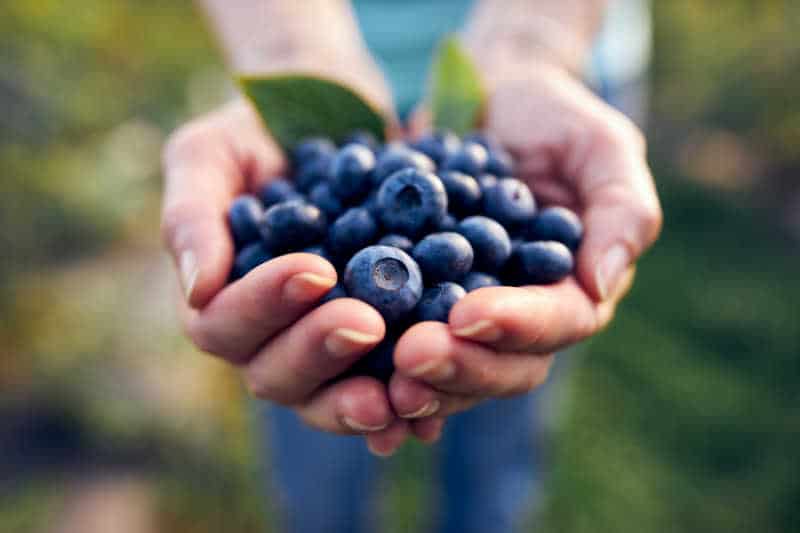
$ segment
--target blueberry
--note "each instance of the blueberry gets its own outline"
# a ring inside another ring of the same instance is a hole
[[[413,310],[422,295],[422,275],[418,265],[408,254],[394,247],[377,245],[365,248],[354,255],[347,264],[344,274],[344,283],[347,293],[352,297],[362,300],[376,308],[387,322],[394,323]]]
[[[234,279],[239,279],[258,266],[270,260],[272,256],[267,250],[263,243],[257,242],[244,247],[235,257],[231,277]]]
[[[443,171],[438,174],[448,194],[448,206],[450,211],[462,217],[469,216],[477,213],[481,210],[482,193],[481,188],[477,180],[471,176],[457,171]]]
[[[240,247],[254,241],[259,240],[259,225],[264,215],[264,210],[260,201],[255,197],[251,195],[241,195],[235,199],[230,208],[228,214],[228,221],[236,244]]]
[[[432,283],[444,281],[454,281],[459,279],[469,272],[472,267],[474,257],[472,247],[467,239],[458,233],[448,232],[429,234],[416,245],[412,252],[412,256],[417,262],[422,272],[425,283]]]
[[[298,193],[293,183],[285,179],[281,178],[270,182],[263,186],[259,192],[259,196],[265,207],[269,207],[275,204],[292,200],[298,200],[302,199],[302,195]]]
[[[366,208],[351,208],[333,222],[329,230],[328,237],[328,247],[336,257],[347,257],[353,253],[375,242],[378,236],[378,227],[374,219]]]
[[[345,137],[343,145],[354,144],[358,144],[369,148],[373,153],[377,151],[379,144],[378,140],[374,134],[365,130],[357,130]]]
[[[527,237],[532,241],[557,241],[562,243],[573,251],[577,250],[583,237],[583,226],[579,217],[572,211],[563,207],[549,207],[540,211],[528,227]]]
[[[465,136],[463,140],[465,142],[472,142],[480,145],[490,151],[495,150],[502,149],[502,148],[498,140],[492,135],[486,132],[476,131]]]
[[[447,212],[447,194],[441,180],[432,173],[412,168],[408,168],[397,172],[385,180],[378,191],[377,205],[383,225],[387,230],[413,238],[431,228],[436,228]]]
[[[466,290],[456,283],[448,282],[443,282],[425,290],[415,310],[418,321],[432,321],[447,322],[450,311],[457,301],[466,295]]]
[[[460,284],[468,293],[483,287],[489,287],[500,286],[501,282],[493,276],[480,272],[470,272],[461,280]]]
[[[350,144],[341,149],[334,157],[331,163],[330,173],[335,193],[344,200],[350,200],[364,196],[371,189],[371,175],[376,163],[375,156],[369,148],[359,144]]]
[[[408,168],[412,168],[421,171],[431,172],[436,168],[432,160],[424,154],[403,146],[393,146],[388,148],[379,155],[372,177],[373,185],[377,187],[381,185],[388,177],[400,170]]]
[[[509,153],[502,149],[493,149],[489,151],[489,158],[486,167],[486,171],[491,174],[498,176],[508,177],[513,175],[514,167],[513,159]]]
[[[407,237],[400,235],[394,234],[390,234],[385,236],[379,240],[378,244],[388,246],[392,246],[400,249],[407,253],[411,253],[414,246],[414,243]]]
[[[347,294],[344,287],[341,283],[337,283],[327,294],[320,299],[319,303],[321,304],[326,303],[333,300],[341,298],[346,298]]]
[[[309,193],[308,200],[313,204],[320,208],[326,215],[328,219],[332,220],[339,216],[344,211],[344,207],[338,196],[333,191],[333,185],[329,182],[321,182],[314,186]]]
[[[503,178],[498,180],[496,184],[485,191],[483,201],[484,213],[504,225],[507,229],[512,230],[528,223],[533,219],[536,213],[536,204],[533,196],[528,186],[524,183],[514,178]]]
[[[325,259],[335,265],[334,257],[327,248],[321,245],[315,245],[300,250],[304,253],[307,253],[319,256]]]
[[[548,284],[557,282],[563,279],[571,273],[574,265],[574,260],[571,252],[564,244],[554,241],[539,241],[525,243],[519,246],[508,265],[510,276],[514,281],[520,284]]]
[[[485,171],[488,160],[488,153],[485,147],[479,144],[472,142],[465,142],[459,150],[445,159],[439,170],[452,170],[459,171],[472,176],[477,176]]]
[[[476,180],[481,188],[482,194],[485,194],[488,189],[495,186],[498,180],[494,174],[485,173],[478,176]]]
[[[267,210],[260,227],[261,235],[268,249],[278,252],[285,252],[299,250],[318,242],[324,237],[326,230],[326,219],[324,213],[317,207],[302,201],[289,201],[274,205]]]
[[[331,158],[337,149],[331,140],[325,138],[313,137],[302,140],[298,143],[292,151],[291,158],[294,166],[299,167],[322,157]]]
[[[303,193],[307,193],[316,185],[322,182],[331,181],[330,167],[333,157],[325,155],[305,163],[298,167],[294,176],[294,180],[296,188]]]
[[[455,217],[448,213],[443,217],[438,226],[437,230],[440,232],[452,232],[457,231],[459,221]]]
[[[380,213],[377,202],[377,193],[374,189],[362,203],[361,206],[369,211],[373,216],[376,220],[380,219]]]
[[[447,130],[442,130],[431,133],[428,133],[411,144],[412,148],[427,155],[435,164],[440,165],[448,157],[458,151],[461,146],[461,142],[457,135]]]
[[[387,337],[367,354],[359,359],[346,373],[345,376],[371,376],[385,383],[388,383],[395,369],[393,357],[394,351],[399,335],[387,335]]]
[[[483,216],[472,216],[461,221],[457,231],[470,242],[474,252],[474,262],[477,269],[487,272],[497,272],[505,263],[511,255],[511,243],[509,235],[503,226],[494,220]]]

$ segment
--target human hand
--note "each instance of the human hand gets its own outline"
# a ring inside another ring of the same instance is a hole
[[[580,214],[586,233],[577,257],[575,276],[551,286],[482,288],[464,297],[451,311],[448,324],[427,322],[416,325],[402,336],[395,351],[396,373],[390,384],[390,398],[396,413],[409,418],[444,417],[468,408],[485,399],[527,393],[545,381],[556,351],[595,334],[610,322],[616,306],[632,285],[635,260],[654,242],[661,228],[661,212],[652,177],[646,163],[644,137],[628,119],[602,102],[563,69],[543,62],[534,69],[506,70],[489,79],[489,98],[485,128],[517,158],[517,177],[529,183],[541,205],[555,204],[568,206]],[[412,130],[423,131],[429,122],[423,110],[412,120]]]
[[[386,386],[372,378],[358,377],[327,383],[382,340],[386,329],[380,314],[365,303],[351,299],[339,299],[315,308],[317,302],[336,282],[336,271],[326,260],[312,254],[291,254],[273,259],[234,283],[227,284],[235,250],[226,222],[227,209],[236,195],[253,190],[281,174],[286,167],[283,154],[262,128],[253,110],[244,101],[237,101],[180,129],[170,140],[163,156],[166,180],[163,210],[163,237],[179,271],[185,298],[180,305],[182,323],[190,339],[201,349],[235,364],[252,395],[292,407],[308,425],[326,431],[344,434],[378,434],[379,441],[391,445],[409,430],[407,422],[397,419],[390,406]]]

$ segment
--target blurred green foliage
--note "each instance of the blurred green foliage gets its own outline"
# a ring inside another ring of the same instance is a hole
[[[738,141],[724,146],[746,151],[761,164],[746,167],[753,188],[767,185],[786,194],[799,191],[795,173],[800,167],[800,39],[800,4],[789,0],[674,0],[656,3],[656,54],[653,75],[655,160],[667,221],[663,239],[641,264],[637,285],[610,330],[573,354],[575,370],[558,386],[559,410],[553,452],[555,461],[541,531],[578,532],[740,531],[787,532],[800,528],[800,471],[797,414],[800,410],[799,257],[770,204],[753,207],[750,194],[733,194],[687,184],[685,173],[699,167],[681,166],[679,153],[700,137],[686,133],[723,130]],[[204,362],[181,340],[170,311],[168,270],[158,251],[159,152],[161,142],[175,125],[219,102],[229,89],[220,60],[191,3],[150,0],[35,1],[0,4],[0,198],[0,340],[6,353],[0,363],[0,406],[54,404],[75,414],[93,446],[119,453],[147,455],[165,531],[259,531],[269,524],[249,416],[235,382],[220,364]],[[419,529],[425,507],[430,457],[418,445],[405,448],[391,472],[386,513],[394,531]],[[8,493],[0,491],[0,531],[32,531],[57,512],[63,476],[46,473]],[[735,154],[713,152],[712,164]]]

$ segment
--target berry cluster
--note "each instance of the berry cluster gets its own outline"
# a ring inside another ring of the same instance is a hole
[[[462,139],[449,132],[434,132],[410,143],[391,143],[381,147],[371,135],[358,131],[338,148],[328,139],[312,138],[297,144],[291,155],[293,179],[277,179],[264,186],[258,197],[246,194],[235,199],[229,211],[229,223],[238,250],[231,277],[236,280],[275,256],[292,252],[306,252],[324,257],[336,267],[341,281],[322,301],[343,297],[357,298],[375,307],[386,320],[390,333],[385,341],[351,371],[387,379],[393,370],[391,362],[393,340],[414,322],[431,320],[446,322],[451,307],[468,292],[488,286],[556,283],[571,273],[583,230],[579,216],[564,207],[550,207],[537,211],[536,201],[528,186],[513,176],[513,159],[489,137],[477,132]]]

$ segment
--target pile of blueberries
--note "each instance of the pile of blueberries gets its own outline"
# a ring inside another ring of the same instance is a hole
[[[381,145],[366,132],[355,132],[339,147],[325,138],[310,138],[299,143],[291,152],[292,179],[274,179],[254,195],[240,195],[229,208],[229,224],[238,250],[230,279],[235,280],[274,257],[297,251],[323,256],[337,268],[340,281],[321,302],[343,297],[357,298],[375,307],[387,321],[387,339],[350,371],[386,379],[392,374],[392,350],[397,337],[415,322],[434,320],[447,322],[450,308],[468,292],[484,287],[504,285],[551,284],[569,276],[584,229],[578,216],[562,206],[539,209],[527,184],[515,178],[512,156],[484,133],[473,133],[462,139],[450,132],[438,131],[412,142]]]

